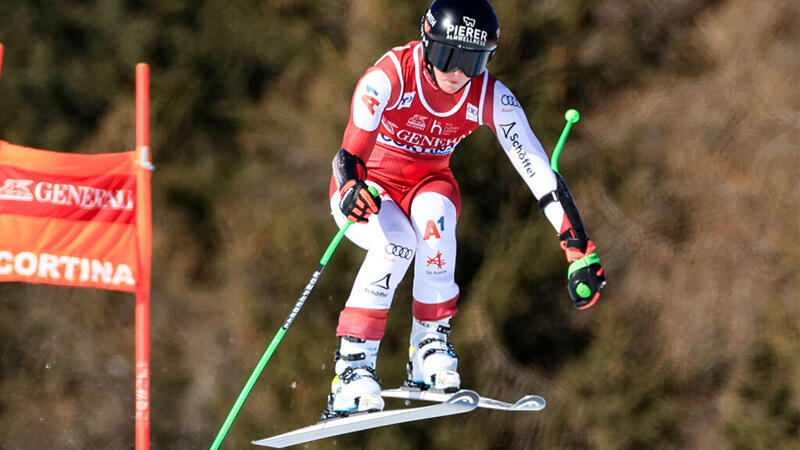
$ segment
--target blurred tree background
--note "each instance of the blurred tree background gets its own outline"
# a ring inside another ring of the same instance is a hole
[[[463,192],[458,272],[462,295],[453,334],[465,386],[507,401],[531,392],[546,396],[549,406],[540,413],[473,412],[468,415],[386,428],[308,444],[308,448],[390,448],[797,449],[800,438],[800,152],[800,4],[795,0],[756,2],[745,0],[495,0],[502,29],[500,48],[489,69],[515,91],[544,147],[551,151],[571,106],[582,112],[560,164],[600,253],[609,282],[598,305],[582,313],[573,309],[565,288],[566,264],[553,232],[488,128],[479,130],[461,145],[451,162]],[[419,37],[419,20],[429,2],[270,0],[3,0],[0,4],[0,40],[6,47],[0,92],[0,138],[18,144],[54,150],[94,153],[130,150],[134,142],[134,65],[143,61],[151,65],[154,226],[151,411],[153,448],[207,449],[264,349],[291,309],[335,230],[326,201],[331,158],[339,147],[355,83],[366,68],[391,47]],[[47,286],[0,284],[0,448],[133,448],[133,297],[125,294]],[[314,293],[255,386],[222,447],[249,448],[251,441],[313,423],[322,411],[331,376],[337,317],[364,253],[343,242]],[[398,289],[377,369],[386,387],[402,383],[410,321],[410,281]]]

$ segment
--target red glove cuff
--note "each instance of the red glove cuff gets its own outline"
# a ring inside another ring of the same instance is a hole
[[[596,252],[596,248],[594,244],[591,240],[588,240],[586,244],[585,249],[570,246],[571,242],[567,240],[560,241],[561,248],[565,251],[567,261],[571,263],[572,262],[579,259]]]

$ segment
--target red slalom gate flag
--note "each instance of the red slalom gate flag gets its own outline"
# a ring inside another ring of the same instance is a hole
[[[141,165],[137,151],[91,155],[53,152],[18,146],[0,140],[0,282],[26,282],[106,289],[129,292],[141,292],[143,274],[149,279],[150,257],[140,258],[137,212],[141,207],[150,210],[151,204],[139,204],[138,188],[145,188],[149,194],[149,186],[138,186],[137,179],[144,179],[149,185],[149,177],[140,177],[139,172],[149,170]],[[149,203],[149,195],[143,197]]]
[[[27,282],[114,290],[135,293],[135,450],[147,450],[150,446],[150,286],[152,243],[151,193],[151,170],[149,140],[149,65],[141,63],[136,65],[136,150],[126,152],[90,155],[53,152],[16,145],[0,140],[0,282]],[[0,43],[0,69],[4,49]]]

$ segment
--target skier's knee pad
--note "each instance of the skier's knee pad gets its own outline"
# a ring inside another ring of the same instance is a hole
[[[435,239],[440,239],[445,236],[454,238],[457,219],[457,208],[450,199],[443,195],[435,192],[424,192],[417,195],[412,202],[410,210],[410,216],[419,236],[424,240]]]

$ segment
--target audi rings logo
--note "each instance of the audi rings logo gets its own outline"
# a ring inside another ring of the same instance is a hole
[[[413,257],[414,251],[411,249],[391,243],[389,243],[385,248],[385,252],[388,254],[399,257],[404,259],[409,260]]]
[[[517,99],[512,95],[502,95],[501,98],[501,104],[505,106],[520,107],[522,107],[521,106]]]

